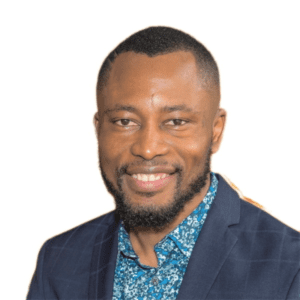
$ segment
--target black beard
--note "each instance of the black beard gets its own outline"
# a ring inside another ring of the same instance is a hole
[[[125,228],[128,232],[137,228],[141,230],[153,230],[157,232],[161,231],[174,220],[176,216],[180,213],[186,204],[194,198],[194,196],[200,192],[206,184],[210,170],[211,147],[209,148],[205,160],[204,170],[198,174],[198,175],[189,185],[185,191],[180,190],[182,179],[182,168],[176,165],[176,173],[173,175],[177,176],[177,180],[176,189],[174,197],[174,201],[167,205],[159,208],[155,206],[141,207],[135,207],[130,204],[125,195],[122,189],[123,177],[125,174],[128,166],[124,166],[116,171],[117,177],[117,183],[119,190],[115,189],[111,181],[109,181],[100,165],[101,175],[108,190],[114,197],[116,205],[116,216],[123,220]],[[156,194],[152,191],[147,193],[139,193],[145,197],[151,197]]]

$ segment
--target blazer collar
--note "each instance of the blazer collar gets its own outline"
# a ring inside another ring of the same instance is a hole
[[[223,264],[236,243],[238,239],[232,232],[229,226],[239,223],[240,215],[240,200],[237,194],[225,181],[220,175],[216,175],[219,181],[217,194],[215,198],[194,248],[185,273],[179,292],[177,300],[194,299],[206,299],[210,289],[220,271]]]
[[[240,200],[237,194],[225,181],[220,175],[216,174],[218,180],[219,180],[217,193],[211,207],[204,225],[195,245],[176,300],[195,299],[205,299],[222,266],[238,239],[231,231],[229,226],[239,223],[240,215]],[[112,299],[113,293],[114,273],[117,259],[118,249],[118,234],[120,222],[113,213],[106,215],[107,221],[103,220],[104,225],[101,225],[100,231],[95,240],[91,263],[91,269],[89,287],[89,300],[101,300]]]

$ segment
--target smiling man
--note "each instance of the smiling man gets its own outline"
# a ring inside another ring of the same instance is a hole
[[[97,102],[98,110],[94,118],[98,141],[100,169],[105,185],[116,201],[116,210],[46,241],[40,252],[37,268],[31,283],[28,299],[215,299],[300,299],[300,235],[255,206],[239,198],[238,194],[227,184],[221,176],[210,171],[210,158],[219,148],[227,114],[220,106],[220,90],[218,69],[215,61],[206,48],[192,37],[180,31],[165,27],[150,27],[131,36],[110,53],[100,69],[97,87]]]

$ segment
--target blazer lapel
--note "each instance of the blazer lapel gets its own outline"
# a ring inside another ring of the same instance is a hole
[[[120,224],[119,220],[114,220],[113,222],[103,225],[103,230],[101,227],[100,233],[96,236],[91,262],[91,269],[89,283],[89,300],[101,300],[112,299],[113,293],[114,273],[117,259],[118,247],[118,231]],[[115,217],[114,213],[111,217]]]
[[[222,266],[238,239],[231,231],[228,226],[239,223],[240,211],[240,200],[236,192],[226,183],[222,177],[218,175],[219,184],[217,194],[195,246],[189,261],[179,292],[177,300],[194,299],[206,299],[207,296]]]

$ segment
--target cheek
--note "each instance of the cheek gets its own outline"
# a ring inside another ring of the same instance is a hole
[[[121,138],[119,137],[116,138],[113,134],[106,133],[100,133],[100,134],[98,138],[98,144],[99,156],[102,168],[106,170],[108,172],[112,172],[116,170],[116,168],[120,167],[124,158],[125,157],[127,152],[128,146],[125,141],[119,139]]]
[[[203,168],[206,162],[206,160],[211,144],[211,139],[208,137],[203,138],[199,137],[194,138],[187,141],[181,145],[181,149],[179,150],[184,160],[185,164],[186,171],[191,173],[195,172],[199,172],[199,168]]]

